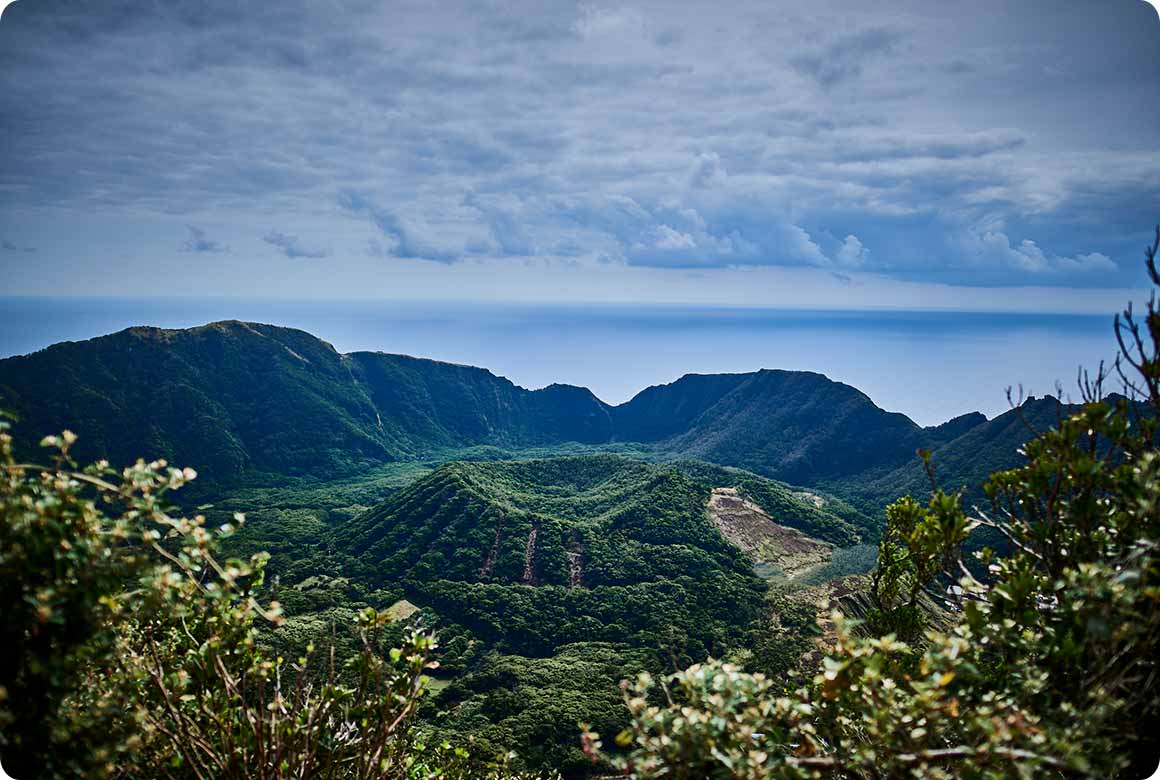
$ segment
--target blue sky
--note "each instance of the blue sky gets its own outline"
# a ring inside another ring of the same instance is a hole
[[[851,308],[929,308],[1111,312],[1141,283],[1141,250],[1160,216],[1160,18],[1141,0],[982,2],[498,2],[444,3],[359,0],[89,3],[18,0],[0,20],[0,288],[21,295],[233,296],[699,303]]]

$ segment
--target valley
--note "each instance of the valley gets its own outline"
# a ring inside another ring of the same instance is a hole
[[[889,501],[893,483],[921,478],[915,449],[938,450],[948,467],[944,475],[954,483],[1012,462],[1011,444],[1020,440],[1020,423],[1014,410],[989,421],[975,412],[933,427],[921,427],[904,415],[883,410],[859,390],[816,373],[764,369],[747,374],[687,375],[669,384],[649,387],[617,407],[604,403],[585,388],[556,384],[530,391],[484,369],[384,353],[358,352],[345,355],[310,334],[287,328],[229,321],[183,330],[138,327],[83,342],[62,343],[33,354],[0,360],[0,398],[17,416],[15,434],[22,443],[38,441],[43,431],[72,427],[80,437],[77,456],[127,462],[143,454],[196,465],[204,480],[223,485],[298,477],[332,479],[361,474],[387,463],[444,459],[441,453],[478,447],[480,458],[502,457],[504,452],[565,446],[636,452],[654,460],[689,458],[744,469],[791,484],[834,491],[868,511]],[[1035,402],[1036,414],[1054,409],[1059,403],[1048,397]],[[976,450],[988,456],[971,460]]]
[[[226,521],[237,508],[259,506],[232,542],[235,552],[270,551],[279,582],[276,594],[290,618],[271,638],[280,647],[334,641],[354,646],[348,627],[355,611],[365,605],[387,610],[403,624],[415,618],[438,630],[444,647],[426,717],[440,734],[467,736],[498,755],[512,744],[535,746],[529,762],[582,774],[587,764],[574,738],[578,721],[619,730],[624,717],[615,682],[646,669],[656,674],[703,657],[747,657],[780,611],[770,599],[773,591],[809,625],[825,604],[820,585],[868,571],[873,553],[815,583],[810,575],[869,545],[842,547],[807,536],[804,527],[841,539],[863,518],[836,499],[822,500],[749,473],[690,461],[662,464],[610,453],[546,452],[537,448],[517,460],[484,460],[385,466],[365,481],[347,480],[331,491],[297,479],[277,490],[251,486],[202,509],[211,521]],[[715,510],[724,495],[740,502],[763,521],[744,542],[715,525]],[[813,648],[807,624],[764,649],[794,657]],[[734,498],[743,490],[777,508],[779,524],[752,499]],[[789,540],[788,557],[771,558]],[[780,561],[781,570],[765,571],[771,560]]]
[[[196,467],[202,476],[184,493],[187,506],[218,526],[244,511],[247,523],[227,544],[232,554],[270,553],[268,594],[281,603],[288,619],[262,639],[281,653],[312,643],[348,657],[356,651],[355,614],[368,607],[390,614],[394,639],[416,621],[437,631],[443,648],[421,719],[437,738],[466,739],[495,757],[517,746],[522,765],[584,776],[591,768],[576,739],[579,722],[611,735],[624,726],[625,712],[615,683],[645,670],[658,675],[712,656],[784,678],[833,639],[827,609],[837,599],[854,615],[865,613],[864,576],[874,567],[884,505],[900,494],[929,487],[915,449],[930,448],[946,482],[977,487],[987,471],[1016,464],[1024,411],[1038,420],[1057,410],[1055,399],[1041,399],[994,420],[971,414],[929,429],[880,409],[860,391],[813,373],[764,370],[749,374],[695,375],[645,390],[625,404],[610,407],[583,388],[555,385],[530,392],[482,369],[381,353],[342,354],[306,333],[264,325],[223,322],[181,332],[142,328],[0,361],[0,402],[17,413],[17,444],[32,456],[39,434],[68,427],[78,433],[78,457],[127,462],[140,455]]]

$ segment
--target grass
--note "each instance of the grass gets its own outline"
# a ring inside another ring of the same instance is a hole
[[[877,564],[877,545],[863,544],[851,547],[835,549],[830,560],[804,572],[796,578],[796,582],[809,586],[821,585],[834,580],[853,575],[866,574],[874,570]]]

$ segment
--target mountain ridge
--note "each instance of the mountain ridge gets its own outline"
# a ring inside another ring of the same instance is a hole
[[[769,369],[733,374],[687,374],[672,382],[647,387],[622,404],[609,405],[585,387],[556,383],[532,391],[484,368],[380,351],[339,352],[329,343],[299,329],[225,319],[185,330],[138,326],[85,341],[60,343],[31,354],[0,360],[0,405],[10,406],[20,417],[13,429],[29,448],[42,435],[68,427],[79,435],[78,457],[128,462],[142,455],[194,466],[209,479],[224,482],[252,473],[327,476],[357,471],[373,464],[426,457],[444,450],[484,445],[518,449],[575,443],[598,447],[636,445],[663,456],[695,458],[795,484],[827,486],[913,467],[917,448],[937,450],[993,422],[976,412],[923,428],[904,414],[881,409],[863,391],[815,372]]]
[[[267,336],[263,329],[303,335],[323,345],[340,357],[351,358],[362,355],[407,360],[454,368],[469,369],[485,373],[496,379],[510,383],[516,388],[531,393],[539,392],[553,388],[571,388],[585,391],[607,409],[622,409],[650,392],[667,390],[691,380],[742,380],[758,374],[780,372],[815,376],[860,392],[854,385],[830,378],[823,372],[762,367],[746,372],[730,372],[712,373],[688,372],[670,381],[646,386],[628,399],[617,404],[605,401],[587,387],[568,383],[554,382],[539,388],[525,387],[483,366],[384,350],[354,350],[350,352],[340,352],[328,341],[307,331],[294,327],[234,319],[224,319],[184,328],[169,328],[147,325],[133,325],[120,330],[86,339],[60,341],[32,351],[0,358],[0,363],[32,358],[63,348],[87,345],[127,335],[171,336],[232,328],[249,331],[259,336]],[[987,419],[981,412],[972,411],[957,416],[943,423],[924,427],[930,429],[939,428],[955,420],[975,416]],[[891,414],[906,414],[902,412],[887,412]]]

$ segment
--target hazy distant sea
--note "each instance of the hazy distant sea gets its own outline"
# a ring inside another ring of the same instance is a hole
[[[1053,392],[1057,379],[1072,393],[1078,365],[1093,366],[1115,354],[1111,317],[928,312],[847,312],[675,306],[576,305],[561,306],[327,301],[36,299],[0,298],[0,356],[29,353],[60,341],[85,339],[141,324],[182,328],[222,319],[242,319],[301,328],[332,343],[340,351],[381,350],[485,367],[529,389],[556,382],[587,386],[606,402],[620,403],[648,385],[669,382],[686,373],[745,372],[765,367],[816,371],[859,388],[885,409],[903,412],[921,424],[934,424],[974,409],[992,416],[1007,409],[1005,387],[1021,384],[1036,395]]]

